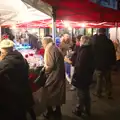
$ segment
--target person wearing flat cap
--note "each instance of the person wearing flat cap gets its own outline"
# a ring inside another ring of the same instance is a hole
[[[1,59],[0,62],[0,114],[0,119],[3,120],[26,120],[26,112],[28,108],[33,105],[32,93],[29,86],[28,77],[28,68],[29,68],[27,63],[23,57],[18,51],[14,50],[13,51],[14,43],[14,42],[8,39],[7,39],[0,42]]]

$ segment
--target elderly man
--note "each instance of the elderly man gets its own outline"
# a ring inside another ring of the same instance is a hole
[[[47,114],[44,114],[44,117],[49,118],[54,117],[61,118],[61,105],[65,103],[65,91],[66,93],[65,89],[66,87],[65,76],[64,59],[62,54],[58,47],[55,46],[51,37],[45,37],[44,39],[43,37],[42,43],[45,50],[44,60],[45,66],[44,64],[46,73],[47,77],[48,76],[47,80],[45,84],[45,87],[48,91],[47,109]],[[56,109],[54,112],[52,107],[55,107]]]
[[[28,77],[28,68],[29,68],[27,63],[19,52],[13,50],[14,43],[10,40],[4,40],[0,42],[1,54],[0,59],[1,57],[0,66],[0,104],[0,119],[3,120],[26,120],[26,112],[33,104],[32,94],[29,86]]]

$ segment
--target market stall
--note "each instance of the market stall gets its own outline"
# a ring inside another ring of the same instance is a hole
[[[35,92],[39,89],[39,85],[38,85],[34,83],[36,78],[37,78],[40,72],[40,71],[44,65],[43,56],[44,53],[42,52],[38,54],[36,50],[34,49],[30,49],[30,46],[28,45],[25,46],[21,45],[16,45],[15,43],[15,49],[19,51],[27,61],[29,65],[29,78],[31,87],[33,92]]]
[[[54,33],[54,32],[56,28],[55,24],[56,20],[60,20],[75,21],[79,21],[83,22],[87,21],[94,22],[120,22],[120,15],[119,17],[120,11],[111,9],[112,8],[106,8],[97,4],[94,3],[89,0],[70,0],[37,0],[31,0],[33,1],[25,0],[21,0],[29,4],[39,10],[47,14],[52,17],[53,17],[52,24],[53,27],[52,28],[54,35],[53,33],[53,38],[54,38],[56,33]]]

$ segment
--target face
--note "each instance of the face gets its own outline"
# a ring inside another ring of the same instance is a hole
[[[68,34],[64,34],[64,38],[65,42],[68,42],[70,40],[70,36]]]
[[[46,44],[45,40],[42,40],[42,45],[44,49],[46,48]]]
[[[1,50],[1,54],[0,58],[1,60],[4,59],[7,54],[7,51],[5,49],[1,49],[0,52]]]
[[[81,37],[80,41],[80,45],[83,45],[84,43],[84,38]]]

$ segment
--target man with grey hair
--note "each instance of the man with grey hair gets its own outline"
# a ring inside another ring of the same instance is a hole
[[[44,62],[45,72],[47,76],[47,80],[45,84],[45,87],[48,91],[47,98],[48,96],[47,105],[47,113],[43,115],[45,116],[43,117],[47,118],[56,117],[56,119],[59,118],[61,118],[61,107],[63,103],[64,105],[65,101],[65,96],[66,98],[65,93],[66,93],[65,89],[66,87],[65,76],[64,59],[62,54],[58,47],[54,45],[52,38],[50,37],[45,37],[42,39],[42,43],[45,50],[44,58]],[[55,106],[56,108],[56,109],[54,112],[52,106]]]

